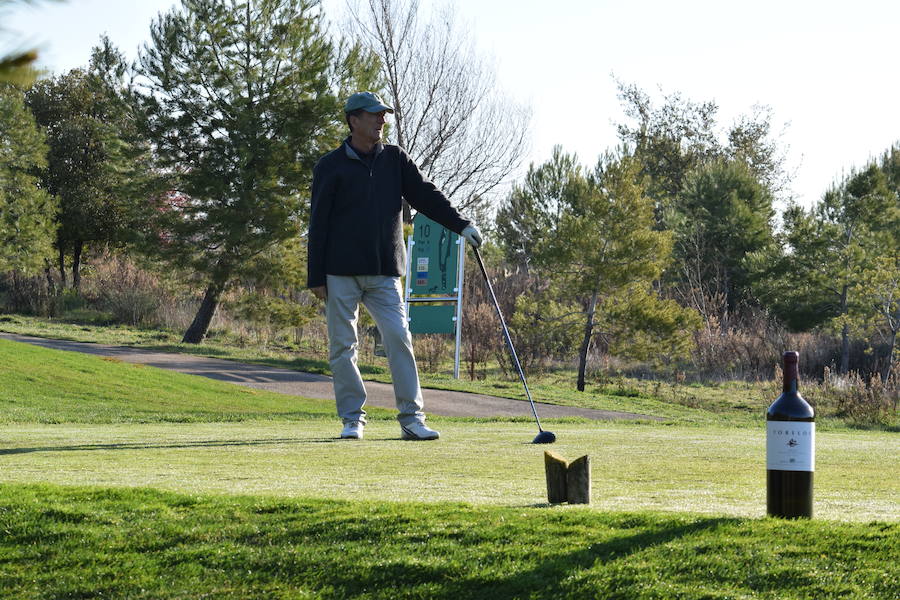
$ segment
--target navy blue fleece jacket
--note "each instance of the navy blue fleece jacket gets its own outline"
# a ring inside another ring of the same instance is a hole
[[[401,276],[405,268],[405,249],[402,226],[402,198],[418,211],[458,234],[471,223],[462,217],[439,189],[422,174],[407,153],[397,145],[378,145],[370,167],[361,159],[349,144],[349,138],[340,147],[321,158],[314,169],[308,242],[308,287],[318,287],[326,284],[326,274],[350,276],[355,275],[374,275]]]

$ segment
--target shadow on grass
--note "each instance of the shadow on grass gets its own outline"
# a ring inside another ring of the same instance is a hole
[[[301,446],[307,444],[338,443],[361,443],[357,440],[349,440],[336,437],[296,438],[278,438],[243,440],[203,440],[163,443],[146,442],[95,444],[84,444],[57,446],[47,446],[0,449],[0,456],[45,452],[111,451],[126,450],[190,449],[195,448],[208,448],[281,445],[290,444]],[[367,438],[365,443],[382,442],[394,442],[403,441],[399,435],[385,438]]]
[[[11,455],[44,452],[103,451],[130,450],[182,449],[277,445],[288,444],[328,443],[341,442],[339,437],[333,438],[278,438],[247,440],[205,440],[163,443],[136,442],[132,443],[85,444],[62,446],[49,446],[25,448],[14,448],[0,449],[0,455]]]
[[[619,588],[619,584],[627,585],[631,580],[616,582],[614,577],[606,581],[608,589],[597,589],[598,581],[587,578],[581,584],[578,575],[596,568],[601,568],[617,561],[626,561],[640,553],[720,527],[739,523],[739,519],[725,518],[707,518],[685,524],[661,525],[629,535],[623,535],[597,542],[585,538],[582,549],[555,554],[543,552],[540,557],[524,561],[512,559],[503,576],[467,575],[457,569],[423,565],[417,560],[414,566],[407,563],[379,565],[378,569],[364,568],[347,572],[345,567],[332,570],[332,584],[339,597],[353,597],[368,590],[384,588],[402,582],[406,591],[397,597],[418,597],[415,588],[422,585],[430,598],[453,600],[461,598],[565,598],[630,597],[614,595],[628,592]],[[553,538],[571,534],[551,529],[544,530],[546,549],[558,544]],[[476,555],[480,552],[477,548],[470,548]],[[489,545],[494,542],[486,539],[484,543]],[[535,547],[542,545],[537,538]]]

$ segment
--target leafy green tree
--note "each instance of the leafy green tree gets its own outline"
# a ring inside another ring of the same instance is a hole
[[[52,254],[52,244],[55,226],[53,221],[57,208],[56,202],[41,186],[34,172],[45,165],[47,148],[44,137],[38,128],[32,115],[25,106],[22,90],[10,84],[0,83],[0,273],[15,269],[28,272],[41,268]]]
[[[377,70],[374,61],[361,55],[358,49],[333,44],[324,28],[317,2],[306,0],[183,0],[182,5],[159,17],[151,27],[151,42],[141,52],[140,63],[145,86],[141,94],[147,117],[147,131],[163,168],[174,175],[172,198],[178,199],[161,207],[162,255],[174,264],[195,271],[204,281],[205,293],[200,307],[183,340],[189,344],[202,341],[225,288],[249,266],[252,258],[273,245],[301,234],[306,210],[306,196],[315,160],[338,143],[344,124],[340,121],[341,103],[351,89],[368,89]]]
[[[887,342],[888,349],[882,372],[882,380],[886,382],[892,371],[895,359],[898,332],[900,328],[900,145],[895,145],[885,152],[877,163],[869,165],[862,175],[848,186],[850,192],[858,197],[875,197],[874,208],[876,214],[865,217],[876,233],[878,241],[878,256],[868,261],[861,276],[852,293],[863,300],[851,307],[852,313],[861,321],[883,335]]]
[[[37,121],[47,132],[49,150],[46,168],[41,171],[42,184],[60,201],[56,244],[61,278],[65,285],[66,256],[71,256],[73,288],[80,289],[81,258],[86,247],[92,243],[122,245],[140,226],[138,216],[145,205],[154,180],[148,166],[148,146],[141,138],[124,94],[125,65],[122,57],[104,37],[94,50],[88,70],[76,69],[63,75],[37,82],[27,93],[27,102]]]
[[[707,294],[724,293],[729,308],[735,309],[742,300],[747,299],[750,278],[744,258],[748,253],[760,251],[774,244],[773,224],[775,213],[772,205],[773,199],[767,188],[761,184],[745,163],[734,160],[718,160],[702,166],[688,174],[678,198],[674,215],[670,220],[675,235],[674,258],[682,268],[677,285],[705,286]]]
[[[581,311],[577,306],[572,306],[570,297],[556,300],[550,290],[528,291],[516,297],[514,311],[509,320],[509,326],[515,334],[515,343],[521,366],[527,371],[544,368],[550,359],[565,359],[578,343],[580,334],[578,321]]]
[[[550,160],[538,166],[531,164],[521,186],[517,183],[498,210],[495,221],[500,244],[508,261],[527,269],[537,255],[538,247],[549,234],[557,228],[565,206],[565,195],[573,181],[583,176],[576,156],[565,153],[560,146],[555,146]]]
[[[705,163],[722,157],[723,151],[715,130],[718,106],[712,101],[699,103],[684,99],[678,92],[665,97],[662,106],[656,107],[649,95],[637,86],[617,81],[619,98],[622,103],[627,121],[617,124],[618,134],[623,143],[627,144],[641,164],[642,173],[646,176],[646,193],[656,201],[658,210],[665,209],[680,192],[687,174]]]
[[[778,198],[787,191],[791,178],[785,168],[786,156],[772,127],[772,110],[764,106],[754,106],[751,113],[739,116],[731,127],[724,129],[718,123],[718,106],[714,101],[696,102],[685,98],[678,92],[664,96],[661,105],[656,105],[650,95],[635,85],[616,82],[626,119],[617,124],[618,135],[641,163],[643,175],[647,176],[647,194],[657,202],[659,226],[666,227],[666,211],[676,202],[690,173],[705,165],[720,160],[742,161],[761,184]]]
[[[885,338],[888,347],[881,376],[886,383],[894,367],[898,333],[900,329],[900,251],[893,256],[881,256],[869,264],[852,291],[852,295],[863,298],[855,312],[866,324],[871,324],[875,330]]]
[[[700,312],[708,322],[723,325],[735,308],[748,299],[747,288],[754,273],[743,260],[747,252],[759,252],[774,239],[772,201],[788,196],[790,179],[785,167],[786,155],[772,124],[772,111],[768,107],[754,106],[750,113],[739,116],[728,128],[718,123],[718,106],[713,102],[694,102],[677,93],[665,95],[659,104],[639,87],[618,82],[619,94],[626,118],[617,125],[619,136],[640,163],[647,193],[655,202],[656,228],[675,232],[674,262],[666,271],[662,284],[667,294]]]
[[[609,354],[653,362],[658,366],[671,366],[689,354],[694,346],[693,334],[702,326],[702,320],[696,311],[683,307],[674,300],[661,298],[647,281],[637,281],[625,287],[618,293],[615,301],[607,303],[606,312],[601,328],[607,341]]]
[[[595,335],[596,322],[603,322],[602,316],[629,303],[641,295],[624,293],[637,287],[645,291],[644,298],[651,294],[650,287],[660,276],[671,256],[671,233],[654,230],[653,200],[645,194],[640,175],[641,164],[632,157],[607,155],[600,158],[596,168],[589,178],[576,179],[566,195],[567,203],[556,232],[548,242],[545,257],[546,263],[574,296],[580,298],[586,308],[582,340],[579,352],[577,390],[584,391],[588,353]],[[653,322],[667,317],[661,313],[667,310],[683,311],[673,303],[653,304],[646,301],[642,312],[644,318],[635,324],[637,330],[650,328]],[[690,335],[690,331],[678,331],[676,335]]]
[[[880,282],[883,278],[872,273],[896,260],[900,239],[900,194],[890,169],[891,163],[886,160],[880,165],[874,161],[862,170],[854,172],[824,194],[820,201],[808,211],[796,205],[789,206],[784,215],[784,252],[779,254],[769,251],[754,254],[750,259],[765,276],[760,277],[754,288],[757,295],[792,327],[802,330],[824,324],[839,332],[842,340],[839,373],[846,374],[849,370],[850,337],[857,332],[864,316],[872,316],[877,304],[872,302],[872,287],[861,284],[868,280]]]
[[[631,346],[625,341],[640,331],[664,332],[668,325],[670,339],[658,338],[655,351],[644,349],[643,356],[668,346],[666,352],[685,344],[671,339],[689,340],[692,329],[691,313],[671,302],[660,302],[651,286],[670,259],[672,233],[654,229],[654,202],[645,194],[640,175],[641,164],[631,156],[604,155],[592,173],[584,174],[573,158],[558,150],[547,164],[531,169],[523,187],[515,189],[500,212],[512,221],[516,218],[513,202],[522,202],[534,213],[518,227],[498,227],[500,232],[526,233],[527,245],[504,238],[502,243],[509,247],[527,248],[536,267],[581,308],[581,318],[577,389],[584,391],[588,354],[597,339],[607,348],[616,347],[626,354]],[[627,312],[629,320],[613,319],[613,315],[623,316]]]

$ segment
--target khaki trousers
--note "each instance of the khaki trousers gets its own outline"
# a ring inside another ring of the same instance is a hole
[[[423,401],[412,344],[407,322],[399,277],[381,276],[343,276],[327,275],[327,292],[326,313],[329,341],[329,360],[332,372],[337,412],[344,423],[352,421],[366,422],[364,407],[366,392],[358,367],[358,344],[357,327],[359,303],[363,303],[374,319],[380,331],[391,371],[399,422],[403,425],[425,420]]]

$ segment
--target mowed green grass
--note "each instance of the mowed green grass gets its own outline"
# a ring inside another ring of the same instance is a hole
[[[332,403],[249,390],[211,380],[0,340],[0,598],[836,598],[895,598],[900,587],[898,441],[897,433],[843,430],[820,432],[817,445],[816,519],[804,523],[765,519],[764,434],[763,428],[615,422],[546,422],[560,440],[550,448],[529,444],[536,430],[531,422],[432,418],[443,439],[432,443],[402,442],[390,411],[377,411],[362,441],[340,441]],[[570,459],[588,453],[592,462],[593,490],[591,507],[546,505],[542,452],[548,448]]]
[[[198,598],[457,599],[732,598],[801,599],[852,598],[895,598],[900,585],[900,525],[743,519],[643,512],[608,513],[587,509],[524,509],[449,503],[434,504],[178,494],[149,490],[66,488],[50,486],[0,486],[0,594],[5,599],[72,598]]]
[[[765,435],[762,431],[604,423],[546,423],[559,439],[552,447],[529,444],[536,430],[527,423],[479,422],[434,419],[432,424],[442,432],[442,439],[434,443],[401,442],[397,425],[390,421],[371,421],[363,441],[338,440],[339,423],[316,419],[289,422],[247,421],[234,423],[78,424],[21,424],[0,426],[0,483],[40,483],[126,487],[150,486],[175,492],[271,495],[352,500],[450,502],[527,507],[539,506],[546,502],[543,451],[548,448],[570,460],[587,453],[592,461],[592,507],[605,511],[654,510],[748,517],[765,515]],[[819,436],[815,493],[817,518],[848,521],[897,520],[900,516],[900,478],[896,477],[898,449],[896,434],[824,432]]]

